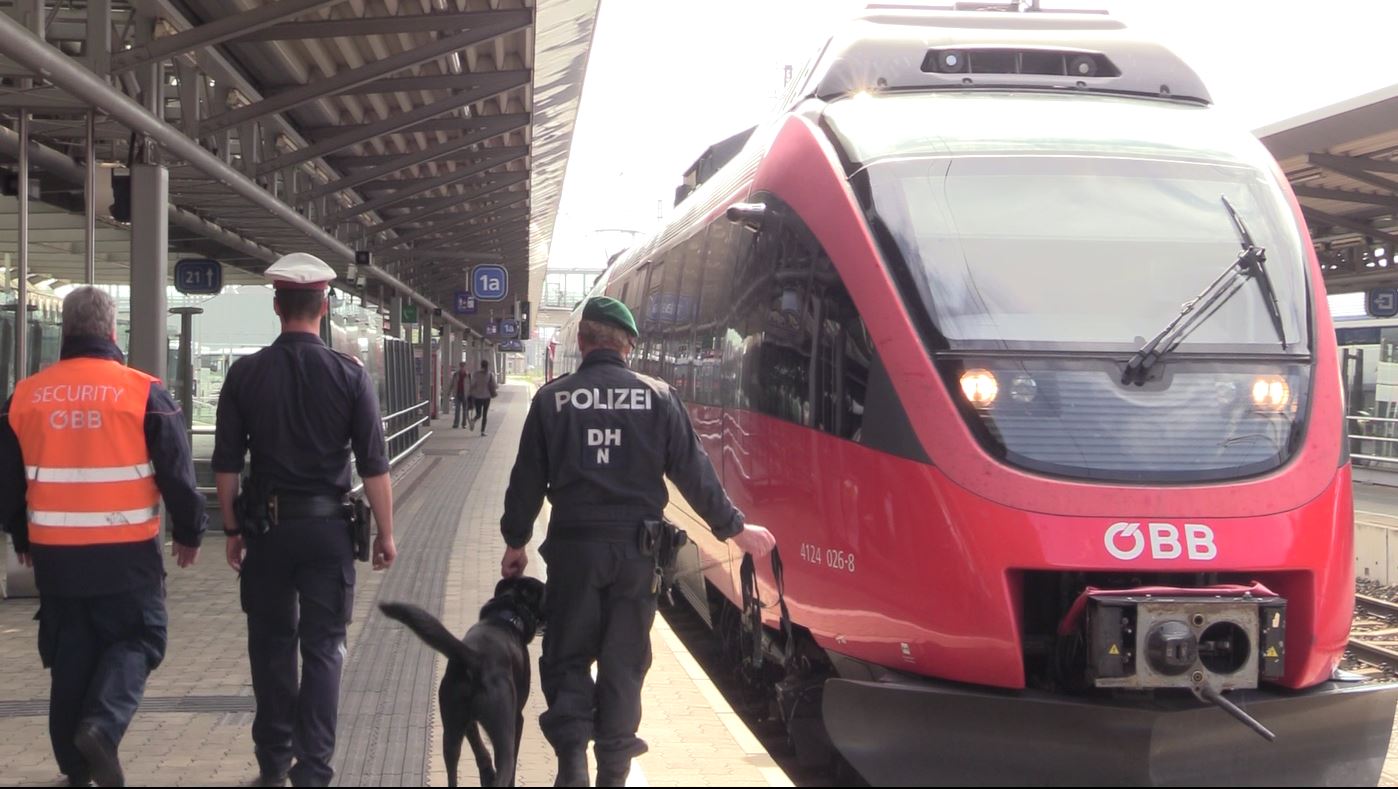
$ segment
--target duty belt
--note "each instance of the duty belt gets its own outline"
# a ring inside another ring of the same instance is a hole
[[[348,516],[345,505],[345,498],[341,496],[277,494],[269,497],[267,504],[268,515],[275,524],[289,520],[338,517],[344,518]]]
[[[639,522],[628,524],[617,524],[574,522],[554,522],[549,525],[548,537],[549,541],[579,541],[617,543],[636,543],[638,532],[642,527]]]

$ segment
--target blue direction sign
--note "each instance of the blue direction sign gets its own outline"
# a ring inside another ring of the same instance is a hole
[[[1367,291],[1366,308],[1369,315],[1378,318],[1390,318],[1398,316],[1398,289],[1390,288],[1378,288]]]
[[[524,348],[523,341],[518,339],[503,340],[498,346],[499,351],[507,353],[520,353],[524,352]]]
[[[519,327],[517,321],[511,318],[501,319],[500,328],[500,336],[506,338],[514,338],[518,336]]]
[[[491,337],[498,336],[499,332],[499,325],[498,320],[492,319],[486,326],[486,335]]]
[[[472,290],[479,301],[503,301],[508,291],[508,277],[506,269],[502,266],[493,264],[476,265],[472,272]]]
[[[184,259],[177,262],[174,270],[175,286],[178,292],[189,295],[215,295],[220,292],[223,284],[221,265],[216,261],[208,259]]]
[[[477,308],[476,297],[466,291],[455,291],[455,298],[454,313],[460,315],[471,315],[477,313]]]

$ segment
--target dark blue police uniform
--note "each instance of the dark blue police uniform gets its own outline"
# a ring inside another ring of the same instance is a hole
[[[548,624],[544,637],[539,679],[549,708],[540,718],[541,730],[560,756],[560,785],[587,784],[577,772],[588,741],[594,739],[599,786],[623,785],[632,759],[648,749],[636,735],[641,719],[641,691],[651,660],[649,633],[657,610],[656,559],[641,554],[637,533],[647,519],[660,519],[668,502],[667,476],[720,540],[743,532],[744,517],[727,496],[676,392],[664,382],[633,372],[617,351],[597,348],[588,354],[577,371],[541,387],[529,408],[507,494],[500,530],[513,550],[528,545],[545,496],[553,504],[547,539],[540,552],[548,564]],[[589,670],[597,662],[596,682]]]
[[[314,334],[286,331],[269,347],[232,365],[219,399],[213,467],[219,473],[239,473],[250,450],[253,487],[266,487],[282,514],[266,536],[248,539],[241,575],[241,603],[248,616],[249,651],[257,710],[252,732],[258,761],[265,777],[289,774],[295,785],[327,785],[333,775],[330,763],[334,751],[339,687],[355,579],[352,545],[346,518],[335,509],[351,489],[350,452],[352,447],[360,477],[374,477],[389,471],[377,397],[370,377],[357,358],[331,350]],[[303,666],[298,690],[297,641]]]

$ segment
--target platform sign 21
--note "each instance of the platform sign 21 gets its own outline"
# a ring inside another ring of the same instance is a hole
[[[175,287],[178,292],[188,295],[215,295],[220,292],[223,284],[221,265],[216,261],[208,259],[184,259],[177,262],[174,269]]]

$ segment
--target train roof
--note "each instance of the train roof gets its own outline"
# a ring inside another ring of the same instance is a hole
[[[1187,64],[1163,46],[1133,36],[1121,21],[1093,11],[972,11],[873,3],[829,39],[791,84],[780,106],[780,116],[801,111],[803,102],[821,103],[864,91],[925,91],[1034,90],[1160,98],[1194,104],[1211,104],[1211,98],[1201,79]],[[677,213],[637,244],[610,262],[593,287],[605,287],[605,282],[670,247],[694,220],[708,215],[757,169],[767,141],[774,129],[770,121],[745,133],[745,145],[716,173],[677,206]],[[957,54],[956,70],[948,70],[947,54]]]
[[[1135,37],[1121,21],[1106,16],[1072,13],[953,12],[873,5],[832,38],[813,67],[788,98],[787,108],[808,97],[827,99],[867,90],[969,90],[993,88],[1068,90],[1160,97],[1210,104],[1211,97],[1197,73],[1162,45]]]

